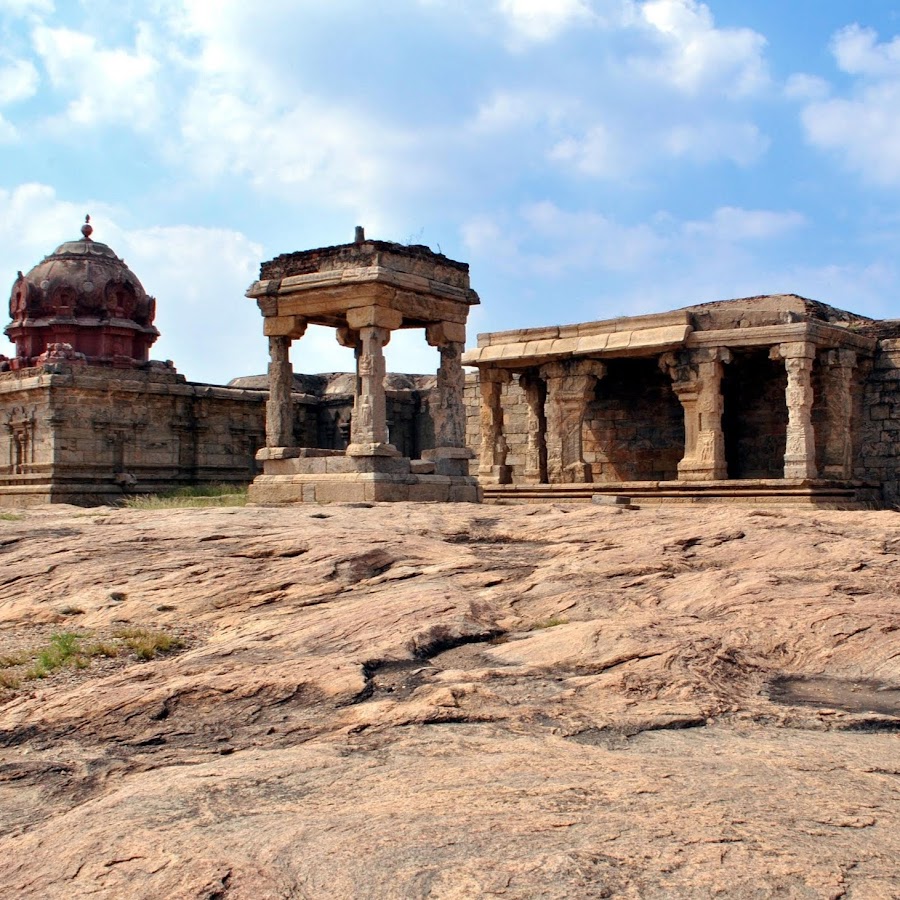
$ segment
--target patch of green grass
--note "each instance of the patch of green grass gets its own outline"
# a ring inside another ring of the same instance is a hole
[[[125,498],[123,505],[128,508],[145,510],[162,509],[208,507],[235,507],[247,505],[247,488],[228,484],[209,484],[211,485],[185,486],[171,491]]]
[[[532,627],[532,630],[537,630],[555,627],[561,625],[568,624],[568,620],[564,618],[555,616],[548,617],[549,618],[535,622]]]
[[[140,628],[128,628],[116,631],[113,636],[122,641],[139,659],[148,660],[153,659],[158,655],[179,649],[183,646],[183,642],[178,638],[160,631]]]
[[[5,521],[20,521],[24,519],[24,515],[18,513],[6,512],[2,512],[0,515],[0,520]]]
[[[179,638],[156,630],[140,628],[128,628],[117,630],[109,640],[87,640],[84,636],[74,632],[61,632],[52,635],[46,645],[29,650],[24,650],[0,656],[0,689],[14,690],[21,686],[22,682],[44,679],[63,667],[79,669],[87,668],[95,658],[116,658],[127,652],[132,653],[140,660],[151,660],[162,654],[182,648],[184,644]]]

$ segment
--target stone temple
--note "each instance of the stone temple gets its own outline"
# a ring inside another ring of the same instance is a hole
[[[216,385],[187,382],[170,363],[151,360],[156,302],[112,249],[94,239],[87,221],[81,239],[66,242],[13,284],[7,333],[17,348],[14,359],[0,358],[0,506],[18,506],[41,502],[114,503],[131,494],[209,483],[251,484],[251,499],[263,503],[404,500],[520,502],[544,499],[584,500],[626,496],[645,502],[710,502],[789,503],[831,507],[890,506],[900,504],[900,322],[874,320],[793,295],[776,295],[709,303],[660,314],[478,335],[477,347],[464,353],[467,312],[479,299],[469,284],[468,267],[422,247],[367,240],[360,228],[351,244],[286,254],[261,265],[260,277],[247,291],[262,312],[260,338],[269,342],[270,373]],[[356,372],[320,375],[293,374],[289,353],[310,323],[332,327],[338,342],[355,350]],[[435,351],[436,375],[386,374],[383,349],[397,328],[419,329]]]

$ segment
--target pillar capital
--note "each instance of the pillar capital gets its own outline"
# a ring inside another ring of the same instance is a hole
[[[428,344],[433,347],[441,347],[453,343],[457,343],[464,344],[466,339],[466,332],[465,325],[460,323],[444,322],[430,324],[426,326],[426,339]]]
[[[394,330],[401,326],[403,317],[401,312],[385,307],[372,305],[347,309],[346,318],[349,328],[359,330],[365,327],[376,327]]]
[[[770,351],[770,358],[774,360],[781,359],[814,359],[816,355],[816,345],[808,341],[802,341],[800,342],[788,342],[774,345]]]
[[[599,360],[583,358],[582,359],[560,360],[547,363],[539,367],[541,377],[548,379],[591,376],[597,379],[603,378],[606,374],[607,368],[605,364]]]
[[[263,318],[264,336],[270,337],[283,336],[293,339],[298,339],[303,336],[307,328],[307,320],[301,316],[288,315],[284,316],[274,316]]]
[[[336,329],[335,336],[339,345],[346,348],[357,350],[360,345],[360,336],[358,331],[345,326],[341,326]]]

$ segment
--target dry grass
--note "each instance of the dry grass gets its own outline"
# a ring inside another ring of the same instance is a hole
[[[146,510],[207,507],[241,507],[247,504],[247,487],[242,488],[229,484],[213,484],[201,486],[190,486],[163,493],[142,495],[128,498],[123,501],[123,505],[127,508]]]

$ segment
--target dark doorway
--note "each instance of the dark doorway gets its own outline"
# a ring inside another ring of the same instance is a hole
[[[786,373],[783,361],[769,359],[768,347],[746,351],[733,351],[733,361],[725,366],[722,388],[724,403],[723,426],[729,479],[775,479],[783,477],[787,419],[786,392]]]

